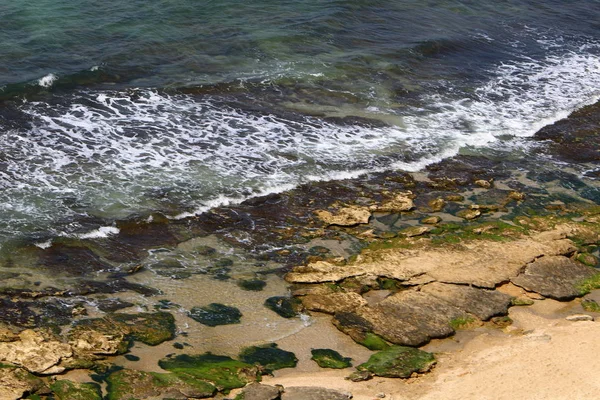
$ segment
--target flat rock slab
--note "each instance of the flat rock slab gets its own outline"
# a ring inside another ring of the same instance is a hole
[[[511,279],[512,283],[527,290],[536,292],[544,296],[558,300],[570,300],[580,295],[577,285],[583,280],[596,274],[597,270],[574,261],[564,256],[544,256],[528,264],[524,272],[518,276]]]
[[[365,276],[377,276],[406,281],[417,276],[426,276],[434,280],[447,283],[463,284],[492,289],[501,282],[505,282],[518,275],[525,265],[544,255],[549,256],[569,254],[577,249],[571,240],[565,238],[570,229],[568,226],[559,226],[553,231],[508,242],[475,241],[464,245],[462,249],[388,249],[366,252],[360,255],[354,263],[342,266],[327,262],[321,261],[298,267],[286,275],[286,280],[293,283],[305,283],[336,282],[350,277]]]
[[[307,310],[333,314],[337,312],[351,311],[359,307],[367,304],[367,301],[359,294],[352,292],[329,292],[331,293],[313,294],[309,294],[301,298],[303,305]]]
[[[482,289],[463,285],[444,284],[438,282],[434,282],[423,287],[420,291],[427,293],[443,300],[463,310],[476,316],[480,319],[485,321],[494,316],[506,314],[511,303],[512,296],[493,290]]]
[[[317,387],[287,387],[281,395],[281,400],[347,400],[353,398],[352,394],[325,388]]]
[[[244,388],[242,392],[244,400],[279,400],[283,388],[279,387],[273,386],[256,383],[252,383]]]
[[[363,320],[368,322],[372,332],[395,344],[411,346],[419,346],[426,343],[433,338],[447,337],[455,332],[450,323],[451,319],[467,317],[466,313],[458,308],[439,298],[429,294],[412,290],[407,290],[390,296],[378,303],[372,307],[367,306],[359,308],[354,312]]]

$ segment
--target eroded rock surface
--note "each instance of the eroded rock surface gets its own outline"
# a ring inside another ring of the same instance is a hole
[[[544,256],[528,264],[524,272],[518,276],[511,279],[513,283],[525,289],[539,293],[544,296],[559,300],[570,300],[580,295],[577,284],[597,273],[597,270],[563,256]]]
[[[71,346],[56,340],[48,339],[38,332],[31,330],[24,330],[19,335],[19,341],[0,343],[0,361],[7,362],[24,368],[32,373],[41,374],[54,374],[62,372],[65,368],[59,365],[62,360],[70,359],[73,354]]]
[[[281,395],[281,400],[347,400],[353,398],[350,393],[341,392],[336,390],[318,387],[287,387]]]

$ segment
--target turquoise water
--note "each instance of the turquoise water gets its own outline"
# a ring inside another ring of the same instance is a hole
[[[0,6],[0,235],[6,238],[25,235],[34,238],[85,233],[130,214],[161,211],[172,217],[200,212],[213,205],[236,201],[262,193],[286,189],[310,180],[325,180],[392,168],[416,170],[462,151],[496,148],[510,152],[514,146],[527,151],[527,138],[539,128],[600,97],[600,2],[596,1],[351,1],[238,2],[232,1],[14,1]]]

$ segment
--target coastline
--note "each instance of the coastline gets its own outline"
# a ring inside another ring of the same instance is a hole
[[[556,254],[580,266],[579,254],[588,254],[597,268],[599,236],[577,235],[586,226],[593,234],[598,226],[597,187],[593,173],[584,179],[567,171],[555,171],[520,160],[506,160],[460,155],[411,174],[400,171],[372,174],[350,180],[311,183],[288,192],[260,197],[232,207],[219,207],[197,217],[173,221],[159,215],[134,217],[116,223],[120,233],[110,238],[61,239],[44,250],[30,243],[18,244],[4,261],[2,272],[7,274],[2,293],[6,313],[3,318],[3,345],[18,349],[26,340],[16,334],[32,329],[41,335],[33,343],[34,352],[52,343],[66,352],[43,370],[33,370],[26,359],[2,359],[12,365],[0,371],[27,370],[42,377],[37,389],[30,388],[21,393],[47,393],[56,373],[71,371],[57,379],[88,383],[92,374],[112,391],[110,399],[117,399],[115,373],[132,380],[119,387],[125,397],[139,381],[151,389],[135,398],[162,398],[166,395],[147,374],[126,376],[115,367],[158,373],[169,371],[157,363],[169,354],[196,355],[209,350],[235,358],[241,346],[265,344],[259,335],[248,335],[248,326],[263,327],[280,349],[293,352],[299,360],[297,368],[276,370],[273,377],[263,377],[263,383],[287,386],[318,386],[352,392],[355,399],[372,399],[381,392],[391,399],[442,398],[485,398],[480,392],[493,391],[488,398],[526,398],[529,389],[533,398],[544,392],[561,398],[590,398],[596,388],[592,384],[570,387],[580,382],[560,368],[593,364],[594,344],[581,342],[598,331],[597,322],[565,322],[560,308],[572,303],[572,314],[581,311],[578,299],[565,304],[534,296],[534,305],[505,307],[514,325],[494,326],[481,317],[482,326],[454,329],[430,336],[422,348],[437,354],[438,364],[431,373],[405,380],[376,377],[360,383],[344,380],[352,370],[324,371],[310,360],[310,348],[328,347],[353,358],[356,366],[374,354],[331,325],[330,316],[340,304],[311,306],[303,302],[313,320],[307,325],[298,316],[285,321],[261,305],[264,297],[288,294],[280,278],[297,266],[325,263],[344,269],[360,267],[359,258],[371,251],[402,249],[418,253],[435,247],[465,255],[463,247],[509,243],[550,232],[562,224],[572,224],[576,230],[560,234],[558,240],[572,240],[567,249]],[[569,126],[559,126],[564,135],[544,144],[566,161],[586,146],[592,164],[598,148],[597,132],[587,130],[586,111],[598,116],[598,103],[577,113]],[[364,293],[342,287],[344,293],[368,297],[374,305],[392,294],[415,290],[428,283],[420,271],[405,278],[374,270]],[[198,326],[190,317],[193,307],[216,301],[235,306],[245,315],[241,324],[212,327]],[[489,283],[457,280],[450,283],[493,289],[506,283],[505,278]],[[194,398],[183,380],[176,382],[168,396]],[[569,352],[549,361],[546,357],[571,338],[577,338]],[[525,373],[534,383],[502,389],[501,383],[513,382]],[[97,308],[108,296],[123,302],[117,307]],[[552,376],[552,384],[567,386],[568,394],[544,383],[544,376]],[[200,285],[211,285],[218,294],[197,293]],[[107,331],[101,320],[110,321],[121,332]],[[322,281],[336,284],[352,276],[342,276]],[[505,381],[493,380],[505,365]],[[216,398],[230,398],[238,393],[235,388],[230,394],[219,394]],[[293,287],[294,292],[311,289],[309,281],[307,286]],[[150,316],[158,316],[167,323],[154,323]],[[86,348],[86,358],[82,357],[77,342]],[[549,255],[545,249],[530,261]],[[433,276],[447,285],[449,277]],[[260,289],[239,289],[254,284]],[[531,262],[516,265],[519,271]],[[124,314],[137,318],[135,325]],[[31,275],[39,279],[38,284],[31,282]],[[585,312],[598,318],[599,312]],[[138,325],[149,328],[140,333]]]

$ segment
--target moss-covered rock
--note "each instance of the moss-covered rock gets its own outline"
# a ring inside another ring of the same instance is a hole
[[[129,332],[129,336],[133,339],[152,346],[157,345],[165,341],[175,339],[175,320],[172,314],[165,312],[157,312],[155,313],[121,314],[113,314],[112,319],[126,326]]]
[[[266,307],[275,312],[281,316],[285,318],[292,318],[297,316],[303,308],[302,303],[298,298],[292,297],[293,298],[282,296],[275,296],[267,299],[264,304]]]
[[[205,398],[212,397],[216,391],[215,386],[201,379],[186,375],[181,375],[174,373],[157,373],[140,371],[125,369],[112,372],[107,379],[108,384],[107,389],[108,395],[106,400],[141,400],[149,398],[175,398],[179,399],[192,398]]]
[[[317,363],[319,367],[324,368],[341,369],[351,367],[352,365],[351,360],[353,359],[344,357],[341,354],[334,350],[328,349],[312,349],[311,352],[312,356],[311,359]]]
[[[242,350],[239,356],[240,360],[249,364],[257,364],[261,366],[265,372],[270,373],[275,370],[286,368],[291,368],[295,367],[298,361],[294,353],[280,349],[279,349],[275,343],[271,343],[265,345],[248,347]]]
[[[435,357],[430,353],[415,348],[402,346],[392,346],[387,349],[372,355],[368,361],[356,367],[358,371],[367,371],[370,376],[375,376],[395,378],[406,378],[410,377],[412,373],[423,373],[429,371],[436,362]]]
[[[66,380],[56,380],[50,387],[56,400],[102,400],[102,395],[100,385],[93,383],[79,383]]]
[[[173,357],[168,357],[160,360],[158,365],[162,368],[175,374],[182,379],[195,379],[212,383],[219,391],[242,387],[251,382],[257,381],[259,378],[258,368],[248,363],[233,359],[229,357],[207,353],[200,355],[180,355]]]
[[[220,325],[236,324],[241,322],[240,321],[242,314],[237,308],[217,303],[213,303],[202,307],[193,307],[189,313],[189,317],[200,323],[212,327]]]

